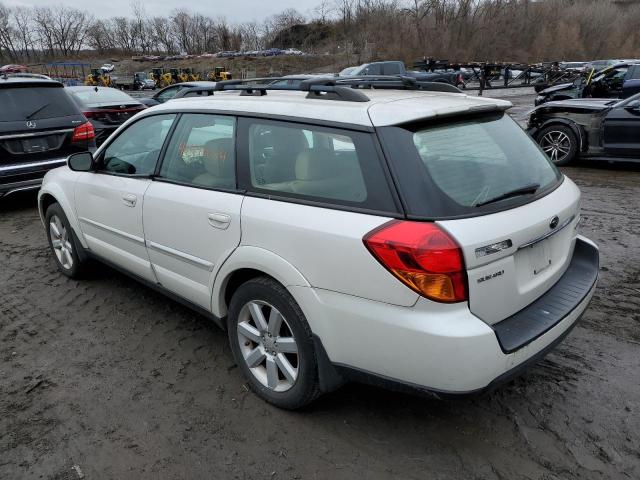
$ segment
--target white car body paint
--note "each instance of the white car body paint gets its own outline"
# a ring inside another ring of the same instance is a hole
[[[46,174],[39,198],[49,195],[61,204],[81,245],[91,252],[148,281],[158,285],[221,318],[228,314],[225,290],[234,271],[251,268],[270,276],[285,286],[302,309],[314,334],[321,340],[331,362],[418,387],[447,392],[467,392],[482,389],[504,373],[531,358],[564,334],[583,313],[595,288],[558,324],[511,354],[502,352],[492,325],[524,308],[550,288],[565,272],[577,239],[593,244],[577,235],[580,195],[574,184],[567,178],[551,193],[523,206],[484,216],[437,221],[462,247],[469,283],[469,302],[446,304],[425,299],[399,281],[373,257],[361,241],[365,234],[393,219],[390,217],[248,195],[203,189],[139,178],[73,172],[65,166]],[[114,135],[144,116],[167,112],[193,111],[226,114],[310,118],[319,122],[358,125],[370,128],[458,113],[464,114],[491,106],[506,109],[509,102],[450,93],[365,90],[370,102],[335,102],[305,98],[306,92],[280,92],[261,97],[243,97],[229,92],[211,97],[178,99],[146,110],[124,123]],[[533,250],[518,249],[549,231],[549,222],[556,214],[566,226],[542,242],[553,262],[534,278],[529,271],[536,261]],[[509,239],[513,247],[479,258],[476,249]],[[497,271],[505,272],[489,282],[476,281]],[[95,154],[100,155],[108,141]]]

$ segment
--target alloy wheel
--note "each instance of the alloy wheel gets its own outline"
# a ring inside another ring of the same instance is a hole
[[[554,163],[561,162],[568,156],[571,150],[571,140],[568,135],[560,131],[550,131],[542,137],[540,144],[543,151]]]
[[[50,220],[49,227],[51,242],[54,252],[58,261],[65,269],[70,270],[73,266],[73,249],[69,233],[65,226],[57,215],[53,215]]]
[[[241,353],[251,373],[261,384],[271,390],[278,392],[284,392],[292,388],[298,377],[299,364],[298,347],[290,327],[283,315],[272,305],[263,301],[253,300],[243,306],[238,317],[237,335]]]

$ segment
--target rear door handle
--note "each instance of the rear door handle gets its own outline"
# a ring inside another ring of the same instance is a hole
[[[229,227],[231,220],[231,216],[226,214],[220,213],[209,213],[207,216],[210,225],[216,228],[225,230]]]
[[[129,207],[135,207],[135,206],[137,202],[137,196],[133,194],[123,194],[122,196],[122,200],[125,205]]]

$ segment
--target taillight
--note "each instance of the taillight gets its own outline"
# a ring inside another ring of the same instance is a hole
[[[92,124],[88,121],[83,124],[76,127],[73,133],[72,142],[78,142],[95,139],[95,132]]]
[[[467,287],[467,278],[461,249],[451,237],[434,223],[401,221],[394,220],[368,233],[363,240],[364,244],[379,262],[401,281],[421,295],[432,300],[450,303],[468,300]]]

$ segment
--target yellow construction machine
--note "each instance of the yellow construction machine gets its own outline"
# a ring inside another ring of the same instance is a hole
[[[207,79],[211,81],[220,81],[231,80],[232,76],[230,72],[223,66],[214,67],[214,71],[210,72],[207,76]]]
[[[200,81],[202,76],[198,73],[194,72],[192,68],[186,68],[182,70],[182,73],[187,76],[188,80],[186,81]]]
[[[94,68],[96,69],[91,69],[91,73],[86,77],[85,81],[85,85],[90,86],[100,86],[109,87],[111,84],[111,80],[110,76],[103,73],[101,69]]]
[[[157,88],[163,88],[172,84],[175,83],[170,72],[165,72],[163,68],[154,68],[151,73],[151,77],[155,83]]]

